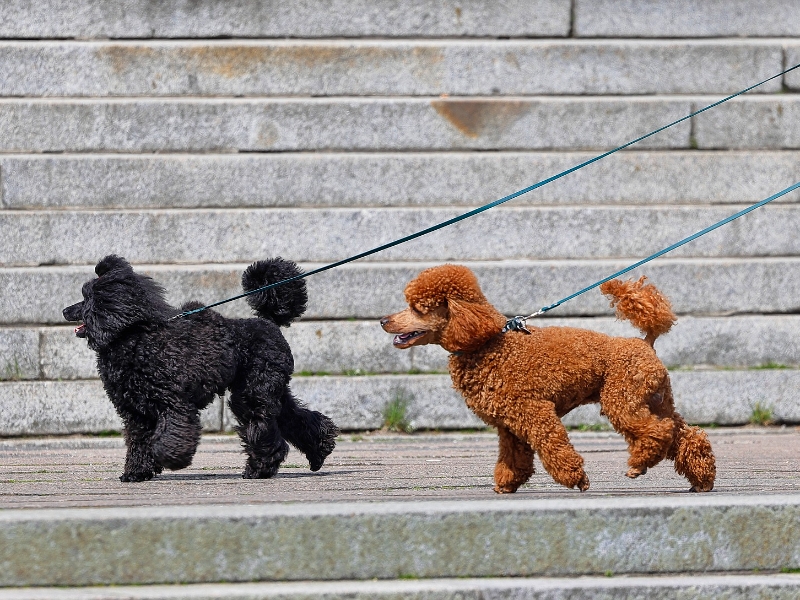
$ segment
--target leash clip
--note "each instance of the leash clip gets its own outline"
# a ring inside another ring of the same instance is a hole
[[[521,316],[516,316],[511,319],[508,319],[505,325],[502,330],[502,333],[506,333],[510,331],[520,331],[530,335],[532,333],[526,327],[526,323],[527,317]]]

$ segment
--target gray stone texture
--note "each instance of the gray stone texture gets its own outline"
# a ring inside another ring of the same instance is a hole
[[[679,259],[661,258],[626,274],[625,278],[645,275],[667,295],[678,314],[719,315],[734,313],[797,313],[800,308],[800,261],[793,258],[701,259]],[[529,314],[628,266],[631,261],[598,259],[559,261],[507,261],[466,263],[476,272],[486,297],[505,315]],[[397,263],[355,263],[308,278],[309,304],[305,317],[311,319],[376,319],[404,308],[403,288],[423,269],[440,263]],[[0,317],[4,324],[39,323],[64,325],[61,311],[66,305],[79,301],[81,285],[93,276],[93,266],[44,267],[0,268]],[[239,281],[246,264],[231,265],[141,266],[138,270],[152,276],[167,289],[167,299],[175,305],[191,299],[206,303],[214,302],[241,293]],[[595,289],[548,312],[546,317],[589,316],[610,316],[612,312],[605,297]],[[224,315],[243,317],[252,315],[245,302],[235,301],[217,308]],[[300,265],[308,270],[322,265],[308,263]]]
[[[699,366],[727,367],[800,366],[800,349],[796,342],[800,337],[800,315],[774,316],[698,317],[682,316],[669,334],[660,338],[656,346],[659,358],[670,367]],[[301,321],[282,331],[292,347],[296,374],[348,374],[399,373],[412,371],[433,372],[447,372],[448,353],[437,346],[423,346],[401,351],[394,349],[391,343],[392,337],[381,329],[376,320],[370,321]],[[11,340],[9,345],[16,351],[20,365],[29,365],[20,378],[27,379],[42,379],[89,379],[97,377],[94,354],[83,340],[76,339],[70,326],[34,329],[0,328],[0,340]],[[584,328],[624,337],[641,336],[630,324],[607,317],[594,318],[552,318],[530,322],[529,326],[564,326]]]
[[[483,427],[482,422],[467,409],[462,398],[452,387],[449,375],[375,375],[371,376],[331,376],[295,377],[292,382],[292,391],[311,407],[328,415],[344,430],[374,430],[384,426],[386,407],[393,402],[405,403],[409,424],[415,429],[457,429]],[[689,422],[725,425],[741,425],[749,423],[755,408],[770,410],[774,421],[784,423],[800,423],[800,410],[795,397],[800,386],[800,372],[796,369],[759,369],[755,370],[681,370],[672,372],[671,377],[677,408]],[[42,435],[120,431],[121,424],[98,380],[75,381],[17,381],[0,383],[0,435]],[[608,424],[595,404],[574,410],[562,420],[568,426]],[[204,425],[207,431],[231,430],[232,420],[227,407],[221,417],[222,401],[218,400],[204,412]]]
[[[683,38],[733,36],[759,37],[766,36],[800,36],[800,6],[794,0],[764,0],[755,4],[750,0],[707,0],[700,2],[688,0],[575,0],[574,17],[574,35],[589,37],[678,37]]]
[[[130,586],[70,588],[20,588],[0,590],[0,600],[107,600],[110,596],[142,600],[215,600],[260,598],[274,600],[398,600],[405,598],[432,600],[451,600],[509,598],[520,600],[586,600],[611,597],[617,600],[671,600],[677,598],[691,598],[695,600],[748,600],[754,598],[769,598],[773,600],[794,600],[800,593],[800,576],[789,574],[755,575],[675,575],[665,576],[550,578],[505,578],[347,581],[230,583],[224,584],[194,584],[179,586]]]
[[[22,99],[0,101],[0,152],[168,152],[342,150],[434,150],[608,149],[631,140],[690,113],[691,101],[666,97],[607,98],[589,97],[505,97],[473,99],[270,99],[182,99],[102,100]],[[640,148],[689,148],[690,125],[688,120],[636,145]]]
[[[433,41],[338,40],[321,42],[299,41],[226,41],[125,43],[27,42],[0,42],[0,71],[7,75],[0,83],[1,96],[295,96],[390,96],[574,94],[715,94],[734,93],[783,70],[783,49],[780,41],[655,41]],[[775,92],[781,89],[780,78],[759,87],[755,92]]]
[[[122,425],[99,380],[86,381],[70,381],[0,382],[0,436],[43,435],[85,433],[98,433],[121,430]],[[222,402],[218,399],[200,414],[205,431],[220,431],[222,424]]]
[[[785,68],[789,68],[795,66],[800,65],[800,44],[796,43],[788,44],[785,49]],[[793,91],[797,91],[800,90],[800,68],[795,68],[794,70],[786,74],[784,80],[786,87]]]
[[[151,507],[9,511],[0,512],[0,586],[44,585],[81,586],[110,583],[120,584],[306,580],[516,576],[565,576],[637,573],[693,573],[760,570],[773,571],[799,563],[800,508],[796,497],[787,495],[730,497],[707,494],[664,497],[552,500],[406,502],[189,507]]]
[[[800,97],[796,94],[787,94],[782,96],[760,97],[749,97],[733,100],[701,115],[696,119],[694,134],[698,147],[702,149],[789,149],[800,148]]]
[[[181,0],[164,3],[151,0],[129,0],[122,4],[97,0],[44,0],[32,3],[27,0],[4,0],[0,10],[0,38],[147,38],[282,37],[347,37],[370,36],[388,37],[491,36],[567,36],[570,28],[570,0],[505,0],[500,3],[486,3],[481,0],[426,0],[400,4],[389,0],[329,0],[322,5],[312,0],[285,2],[277,0]]]
[[[0,380],[13,380],[38,378],[40,374],[39,361],[39,332],[33,328],[5,328],[0,330]]]
[[[301,207],[343,206],[347,207],[481,205],[545,179],[595,157],[592,153],[548,152],[448,153],[316,153],[184,155],[0,155],[0,196],[6,209],[57,208]],[[577,204],[690,204],[753,203],[797,180],[798,151],[704,152],[624,151],[519,197],[505,206]],[[781,198],[780,203],[800,201],[800,191]]]
[[[0,263],[13,267],[51,264],[90,263],[111,252],[124,256],[133,263],[245,262],[255,257],[283,256],[310,262],[334,262],[461,215],[464,209],[446,208],[319,209],[200,209],[180,211],[0,211],[0,229],[6,232],[4,245],[0,249]],[[601,206],[597,207],[500,207],[362,260],[367,261],[405,260],[414,261],[480,261],[536,259],[586,259],[616,257],[645,257],[736,213],[741,207],[674,207]],[[797,256],[800,252],[800,244],[795,225],[800,219],[800,206],[775,203],[757,210],[670,253],[675,257]]]

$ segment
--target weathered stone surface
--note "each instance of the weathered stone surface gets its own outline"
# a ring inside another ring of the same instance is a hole
[[[609,149],[689,114],[691,101],[667,97],[607,98],[503,98],[469,99],[319,99],[95,100],[0,100],[0,152],[192,152],[223,151],[495,149]],[[686,121],[638,144],[637,148],[689,148],[690,124]]]
[[[6,436],[87,433],[98,433],[106,431],[119,431],[122,425],[99,380],[86,381],[70,381],[0,382],[0,435]],[[221,427],[221,401],[217,399],[200,414],[206,431],[219,431]]]
[[[595,157],[593,153],[537,152],[471,153],[449,152],[445,153],[363,153],[172,155],[0,155],[0,196],[6,208],[149,208],[210,207],[435,206],[484,204],[545,179]],[[625,151],[514,199],[508,206],[567,204],[694,204],[756,202],[765,199],[774,188],[795,181],[800,153],[792,151],[770,152],[703,152]],[[781,203],[800,201],[800,191],[782,198]]]
[[[620,94],[733,93],[782,70],[783,50],[778,41],[591,41],[398,41],[356,40],[352,41],[229,41],[124,43],[28,42],[0,42],[0,71],[7,75],[0,83],[0,96],[249,96],[280,95],[351,96],[390,95],[394,96],[572,94]],[[755,91],[776,92],[782,88],[778,78]]]
[[[480,0],[425,0],[400,5],[390,0],[331,0],[322,5],[317,2],[305,0],[290,2],[251,0],[182,0],[164,3],[147,0],[130,0],[121,5],[100,0],[45,0],[32,4],[25,0],[5,0],[0,8],[0,36],[8,38],[128,38],[259,37],[448,36],[567,36],[570,28],[570,0],[507,0],[502,3],[488,4]]]
[[[695,137],[699,148],[708,149],[789,149],[800,148],[800,98],[796,94],[766,97],[749,97],[731,101],[699,116],[695,121]]]
[[[315,210],[295,209],[198,209],[190,211],[0,211],[0,227],[5,233],[5,243],[0,249],[0,263],[9,266],[90,263],[113,251],[134,263],[242,262],[261,257],[281,256],[300,261],[334,262],[459,216],[465,209],[449,208],[320,209]],[[468,261],[536,259],[575,259],[647,256],[732,215],[742,207],[507,207],[498,208],[363,259],[367,261],[403,260],[416,261]],[[670,253],[675,257],[703,257],[800,256],[800,242],[794,225],[800,218],[800,205],[773,204],[755,211]]]
[[[646,598],[650,600],[667,600],[679,597],[690,597],[696,600],[748,600],[755,597],[767,597],[773,600],[794,600],[800,593],[800,577],[789,574],[757,575],[678,575],[664,576],[552,578],[504,578],[347,581],[256,583],[194,584],[179,586],[115,586],[113,590],[101,587],[71,588],[21,588],[0,590],[0,600],[104,600],[112,593],[138,600],[195,600],[199,598],[210,600],[222,600],[230,598],[261,598],[275,600],[356,600],[414,598],[423,597],[427,600],[463,600],[467,598],[500,598],[511,597],[522,600],[533,600],[545,597],[549,600],[573,600],[580,598],[612,597],[619,600]]]
[[[32,379],[40,377],[39,360],[39,332],[33,328],[10,328],[8,329],[0,329],[0,380]]]
[[[418,429],[455,429],[481,427],[485,426],[468,408],[452,386],[449,376],[435,375],[385,375],[381,376],[353,377],[295,377],[292,381],[292,391],[315,410],[319,410],[333,419],[340,428],[350,430],[379,429],[384,425],[384,413],[391,403],[403,404],[410,427]],[[230,419],[226,406],[226,426]]]
[[[728,497],[709,495],[635,498],[552,500],[363,503],[161,508],[157,507],[7,511],[0,512],[0,561],[7,566],[0,573],[0,585],[71,585],[276,580],[458,577],[469,576],[569,576],[599,574],[774,570],[800,562],[800,553],[795,542],[800,531],[800,511],[797,498],[789,495]]]
[[[679,259],[661,258],[629,273],[623,277],[648,276],[670,299],[677,314],[722,315],[733,313],[797,313],[800,309],[800,261],[792,258],[755,259]],[[529,314],[573,293],[631,264],[618,260],[513,261],[465,263],[475,271],[487,297],[504,315]],[[311,319],[376,319],[402,309],[405,305],[403,290],[407,283],[423,269],[440,263],[355,263],[308,278],[309,304],[305,317]],[[66,267],[0,268],[0,319],[7,324],[23,323],[64,324],[61,312],[64,306],[79,301],[81,285],[93,276],[93,266]],[[168,300],[176,306],[191,299],[206,303],[214,302],[241,293],[239,282],[245,264],[223,265],[137,266],[138,270],[152,276],[166,288]],[[547,317],[612,315],[607,299],[595,289],[548,312]],[[249,307],[241,300],[217,307],[221,313],[231,316],[252,316]],[[322,265],[312,263],[300,265],[308,270]]]
[[[404,403],[406,416],[411,427],[419,429],[457,429],[483,427],[482,422],[468,410],[461,396],[453,389],[448,375],[377,375],[358,377],[327,376],[321,377],[295,377],[292,382],[293,392],[311,407],[328,415],[344,430],[378,429],[384,425],[384,411],[391,402]],[[796,402],[796,391],[800,383],[800,371],[793,369],[766,369],[762,370],[743,370],[673,371],[671,375],[677,408],[689,422],[740,425],[749,423],[755,408],[770,410],[774,421],[786,423],[800,423],[800,410]],[[0,382],[0,435],[35,435],[97,432],[120,429],[121,425],[98,380],[84,381]],[[606,422],[595,404],[574,410],[563,419],[567,426],[593,425]],[[203,413],[206,430],[231,429],[232,419],[228,409],[220,422],[221,400],[217,401]]]
[[[796,3],[779,0],[767,0],[754,4],[748,0],[709,0],[699,3],[689,0],[650,0],[646,2],[635,0],[576,0],[574,29],[575,35],[590,37],[665,37],[774,36],[800,36],[800,8]]]
[[[788,68],[796,65],[800,65],[800,44],[787,44],[785,51],[786,58],[785,61],[786,68]],[[796,69],[786,74],[784,78],[785,85],[790,89],[794,91],[800,90],[800,69],[796,68]]]
[[[800,349],[796,343],[800,336],[800,317],[793,315],[777,316],[747,316],[702,318],[686,316],[681,317],[670,333],[660,338],[656,347],[660,359],[669,366],[757,367],[762,366],[800,366]],[[394,349],[389,335],[374,321],[299,321],[283,331],[293,351],[296,374],[340,374],[398,373],[412,371],[447,372],[448,353],[437,346],[422,346],[403,351]],[[0,329],[0,339],[13,339],[20,332],[29,333],[24,344],[15,342],[20,364],[31,365],[21,376],[26,379],[39,378],[38,356],[41,356],[41,377],[45,379],[88,379],[97,377],[95,355],[83,341],[75,338],[70,326],[38,329]],[[606,317],[594,318],[553,318],[530,322],[529,326],[564,326],[584,328],[620,336],[642,336],[627,323]]]

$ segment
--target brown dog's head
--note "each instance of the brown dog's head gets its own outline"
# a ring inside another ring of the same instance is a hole
[[[384,331],[396,334],[393,342],[395,347],[403,349],[418,345],[437,344],[451,352],[473,351],[479,348],[487,341],[502,330],[506,320],[485,298],[474,274],[466,267],[449,264],[424,270],[407,285],[404,292],[409,308],[380,320]]]

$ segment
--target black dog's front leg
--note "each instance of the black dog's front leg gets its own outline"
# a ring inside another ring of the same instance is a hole
[[[138,482],[152,479],[154,475],[158,474],[163,470],[156,462],[152,451],[151,442],[155,423],[144,423],[128,418],[124,419],[125,425],[124,432],[127,449],[124,471],[120,478],[121,482]]]

